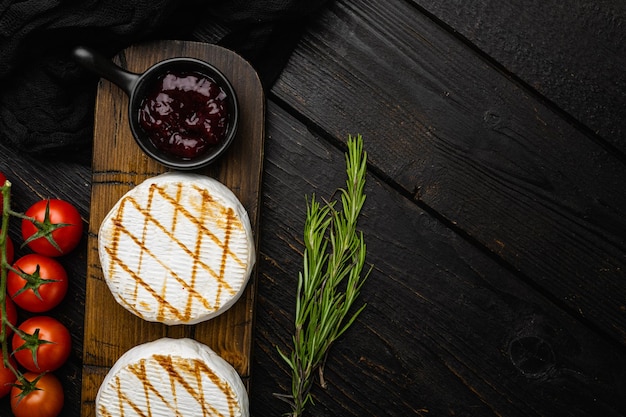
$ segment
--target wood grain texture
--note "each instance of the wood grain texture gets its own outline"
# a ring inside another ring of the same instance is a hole
[[[530,1],[516,0],[508,1],[486,0],[469,2],[461,0],[446,1],[412,0],[418,5],[476,46],[483,53],[499,63],[504,68],[586,126],[593,132],[626,153],[626,145],[623,140],[626,135],[626,35],[624,28],[626,21],[626,3],[622,1],[606,0],[574,0],[566,2],[555,0]]]
[[[115,302],[102,276],[97,250],[97,236],[101,221],[118,199],[126,192],[144,180],[166,170],[144,154],[135,143],[128,127],[127,104],[128,99],[121,90],[104,79],[99,86],[95,112],[89,240],[88,245],[88,269],[86,291],[84,336],[82,408],[82,417],[93,416],[95,395],[106,370],[125,352],[136,345],[162,337],[190,337],[208,345],[234,366],[247,384],[249,378],[256,283],[256,270],[240,300],[229,310],[215,319],[192,326],[169,326],[147,322],[131,314]],[[222,159],[209,167],[198,171],[219,179],[234,192],[248,212],[256,239],[258,239],[258,223],[264,139],[264,97],[260,82],[253,68],[239,56],[225,49],[212,45],[188,42],[166,41],[133,46],[117,55],[117,63],[130,71],[139,73],[160,60],[175,56],[188,56],[206,60],[222,71],[233,83],[241,109],[240,127],[234,143]]]
[[[464,42],[451,40],[449,34],[404,1],[394,1],[383,4],[360,1],[339,1],[324,13],[305,38],[272,93],[335,137],[345,137],[348,132],[369,133],[371,161],[389,180],[442,217],[452,226],[520,272],[520,278],[540,288],[576,315],[611,335],[617,342],[626,345],[626,310],[624,306],[626,259],[626,167],[621,158],[580,131],[471,50]]]
[[[367,307],[347,334],[333,346],[325,371],[326,390],[316,385],[313,391],[315,405],[308,415],[325,416],[518,416],[620,416],[618,409],[626,409],[626,399],[620,399],[625,386],[626,359],[618,346],[607,342],[518,279],[516,275],[455,233],[409,198],[402,196],[370,171],[365,189],[367,198],[359,227],[364,233],[368,251],[367,262],[375,266],[357,303],[367,303]],[[273,345],[289,350],[298,269],[302,269],[302,235],[306,196],[315,193],[318,198],[330,198],[336,188],[344,185],[345,177],[342,150],[313,134],[280,107],[268,104],[268,138],[264,176],[263,217],[261,238],[262,258],[259,266],[258,321],[252,392],[253,415],[282,415],[288,407],[272,398],[272,392],[286,392],[289,388],[288,372]],[[366,151],[376,138],[364,136]]]

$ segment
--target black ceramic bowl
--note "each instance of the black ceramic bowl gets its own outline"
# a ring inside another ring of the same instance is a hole
[[[129,96],[128,114],[130,128],[137,144],[146,154],[165,166],[179,170],[191,170],[200,168],[210,164],[222,155],[230,146],[236,135],[239,116],[239,109],[236,94],[230,82],[218,69],[206,62],[193,58],[184,57],[167,59],[157,63],[141,74],[132,73],[116,65],[111,61],[90,49],[82,46],[74,49],[74,57],[83,66],[120,87]],[[211,146],[202,153],[193,157],[181,157],[173,154],[156,146],[149,135],[140,124],[139,115],[140,109],[144,100],[166,74],[173,73],[196,73],[208,78],[218,85],[227,96],[226,103],[227,126],[225,134],[218,144]]]

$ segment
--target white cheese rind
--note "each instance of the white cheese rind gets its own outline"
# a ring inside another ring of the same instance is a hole
[[[99,256],[105,280],[116,301],[129,311],[146,320],[172,325],[179,324],[195,324],[217,316],[232,306],[244,291],[255,262],[255,250],[250,222],[246,211],[232,191],[216,180],[202,175],[177,172],[169,172],[146,180],[125,194],[115,205],[103,220],[98,234]]]
[[[155,341],[136,346],[121,356],[105,377],[97,394],[95,404],[97,417],[122,416],[126,417],[139,416],[165,417],[176,416],[206,416],[249,417],[249,406],[247,392],[236,370],[227,362],[207,346],[191,339],[179,339],[163,338]]]

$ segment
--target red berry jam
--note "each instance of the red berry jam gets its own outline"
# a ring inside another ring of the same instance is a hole
[[[164,75],[148,90],[139,110],[139,120],[140,124],[156,148],[165,153],[184,159],[192,159],[199,156],[224,140],[228,125],[227,93],[211,78],[198,73],[184,72],[179,73],[169,72]]]

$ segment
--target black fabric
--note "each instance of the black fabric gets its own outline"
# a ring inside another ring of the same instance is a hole
[[[156,39],[184,39],[221,44],[240,53],[254,65],[267,89],[279,75],[308,20],[327,0],[40,0],[0,1],[0,140],[16,148],[27,152],[60,151],[88,146],[92,136],[95,77],[77,65],[70,56],[71,49],[78,44],[88,45],[109,56],[134,43]]]

